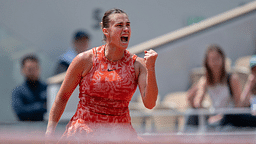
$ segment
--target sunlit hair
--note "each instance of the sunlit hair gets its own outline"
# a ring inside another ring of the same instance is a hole
[[[213,85],[214,83],[213,73],[210,67],[209,66],[208,61],[208,57],[210,52],[215,51],[221,56],[222,60],[222,64],[220,72],[221,74],[219,82],[222,83],[226,82],[225,81],[226,75],[225,60],[225,56],[224,52],[220,46],[213,44],[211,45],[209,45],[206,51],[205,58],[204,57],[204,62],[203,64],[206,70],[206,75],[205,73],[207,81],[207,82],[209,85]]]
[[[101,26],[102,30],[104,28],[108,28],[109,27],[109,23],[110,21],[109,16],[112,14],[117,14],[115,13],[122,14],[126,14],[128,16],[123,10],[114,8],[115,9],[111,9],[107,11],[106,11],[102,19]],[[104,38],[103,41],[106,41],[106,37],[104,34]]]

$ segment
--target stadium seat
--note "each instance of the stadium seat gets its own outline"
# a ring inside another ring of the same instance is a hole
[[[241,69],[245,69],[245,71],[248,70],[250,70],[250,62],[249,62],[252,55],[248,56],[246,56],[238,58],[235,62],[235,67]]]

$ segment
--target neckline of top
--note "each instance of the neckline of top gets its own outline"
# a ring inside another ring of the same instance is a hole
[[[127,51],[125,50],[122,58],[116,61],[112,61],[108,59],[105,55],[105,48],[106,44],[105,46],[104,44],[103,48],[102,52],[103,50],[102,55],[103,59],[109,63],[114,64],[116,64],[123,61],[126,57],[127,55]]]

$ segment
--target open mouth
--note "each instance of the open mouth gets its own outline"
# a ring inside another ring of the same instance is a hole
[[[122,36],[121,39],[122,42],[127,42],[128,41],[128,37],[124,36]]]

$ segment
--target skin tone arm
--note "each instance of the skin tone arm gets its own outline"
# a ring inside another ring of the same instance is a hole
[[[198,88],[196,89],[198,89],[195,96],[193,103],[194,107],[197,108],[202,108],[202,102],[205,96],[206,88],[207,84],[205,76],[203,76],[203,78],[202,76],[198,82],[197,86]]]
[[[242,106],[240,102],[241,90],[241,86],[238,75],[236,74],[232,74],[230,84],[232,90],[234,101],[236,107],[242,107],[243,105]]]
[[[65,78],[57,95],[53,105],[50,111],[48,124],[46,132],[46,136],[49,136],[53,134],[61,116],[63,113],[67,103],[71,95],[79,83],[82,77],[91,69],[92,65],[92,51],[88,51],[86,52],[80,53],[72,62],[69,67],[66,74]]]
[[[254,75],[252,74],[251,73],[248,77],[247,81],[244,87],[243,91],[241,95],[240,104],[240,106],[244,106],[246,107],[250,106],[250,99],[252,94],[251,91],[256,82],[256,79]]]
[[[191,88],[187,91],[187,100],[189,104],[192,108],[195,108],[194,103],[194,99],[196,95],[198,89],[197,84],[196,82],[195,84],[193,84]]]
[[[145,107],[149,109],[153,109],[156,104],[157,97],[158,93],[158,88],[156,80],[155,69],[155,62],[158,55],[155,51],[151,50],[147,51],[145,51],[145,55],[144,59],[138,57],[135,63],[135,69],[138,76],[138,83],[143,102]]]

